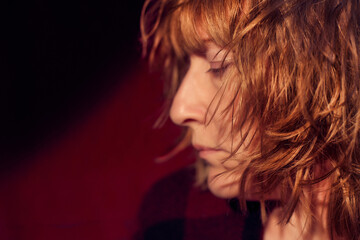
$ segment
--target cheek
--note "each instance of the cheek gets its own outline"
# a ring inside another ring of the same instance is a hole
[[[212,131],[212,135],[220,146],[224,147],[228,150],[230,150],[230,146],[234,136],[232,133],[232,121],[231,114],[229,113],[225,113],[221,114],[222,110],[218,109],[218,110],[211,120],[207,128],[208,130]]]
[[[214,132],[213,136],[216,136],[216,141],[228,150],[235,149],[240,145],[245,145],[240,148],[247,147],[256,135],[257,122],[248,119],[248,114],[244,113],[236,103],[239,100],[235,99],[235,106],[230,105],[233,99],[231,94],[227,95],[225,94],[219,103],[214,103],[210,106],[208,114],[206,119],[209,121],[209,126],[214,126]],[[215,114],[212,113],[215,111]]]

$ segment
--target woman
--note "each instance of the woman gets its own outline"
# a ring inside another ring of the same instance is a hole
[[[189,129],[183,141],[189,141],[198,152],[203,164],[198,169],[198,182],[206,181],[211,192],[221,198],[238,198],[243,209],[247,200],[256,200],[262,203],[263,239],[360,239],[360,164],[359,153],[360,101],[360,3],[356,0],[261,0],[146,0],[142,15],[142,36],[144,55],[148,56],[150,63],[161,67],[168,81],[167,94],[167,108],[173,122]],[[266,212],[264,200],[277,199],[281,203],[273,212]]]

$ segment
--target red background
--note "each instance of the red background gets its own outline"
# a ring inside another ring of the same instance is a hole
[[[156,75],[149,75],[141,64],[124,77],[128,79],[116,87],[87,114],[68,127],[58,138],[50,140],[31,154],[26,155],[27,160],[3,174],[0,185],[0,229],[1,239],[100,239],[129,239],[137,227],[136,216],[143,195],[157,179],[191,162],[193,158],[191,150],[185,151],[173,159],[163,163],[155,163],[155,158],[169,151],[174,145],[181,131],[169,122],[162,129],[154,130],[152,126],[159,112],[162,97],[160,81]]]

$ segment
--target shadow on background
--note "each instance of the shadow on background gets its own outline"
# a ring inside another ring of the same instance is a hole
[[[85,1],[62,1],[36,0],[38,1],[10,2],[1,7],[3,19],[0,61],[1,70],[0,107],[1,111],[0,126],[0,239],[129,239],[136,229],[136,216],[141,198],[155,180],[191,162],[193,158],[191,150],[180,154],[175,160],[156,165],[153,160],[158,156],[167,152],[173,145],[181,131],[169,123],[161,130],[153,130],[152,125],[158,115],[162,100],[161,82],[157,74],[149,75],[144,63],[139,60],[140,50],[138,25],[142,1],[119,0]]]
[[[60,1],[38,0],[21,2],[9,1],[2,9],[3,20],[1,47],[1,94],[0,107],[2,111],[0,123],[2,165],[12,164],[19,154],[24,153],[37,147],[50,138],[62,133],[68,125],[88,111],[97,102],[109,93],[113,87],[126,80],[124,76],[133,68],[139,57],[138,25],[142,1],[117,1],[113,0],[95,1]],[[6,159],[12,159],[9,163]]]

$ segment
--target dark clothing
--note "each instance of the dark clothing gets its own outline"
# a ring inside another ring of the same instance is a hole
[[[185,168],[163,179],[154,185],[144,199],[139,215],[140,227],[135,239],[140,240],[208,240],[217,239],[224,240],[261,239],[262,227],[260,217],[260,206],[258,202],[247,202],[248,213],[241,213],[237,199],[228,200],[220,199],[214,196],[207,190],[202,190],[194,186],[195,170],[192,168]]]

